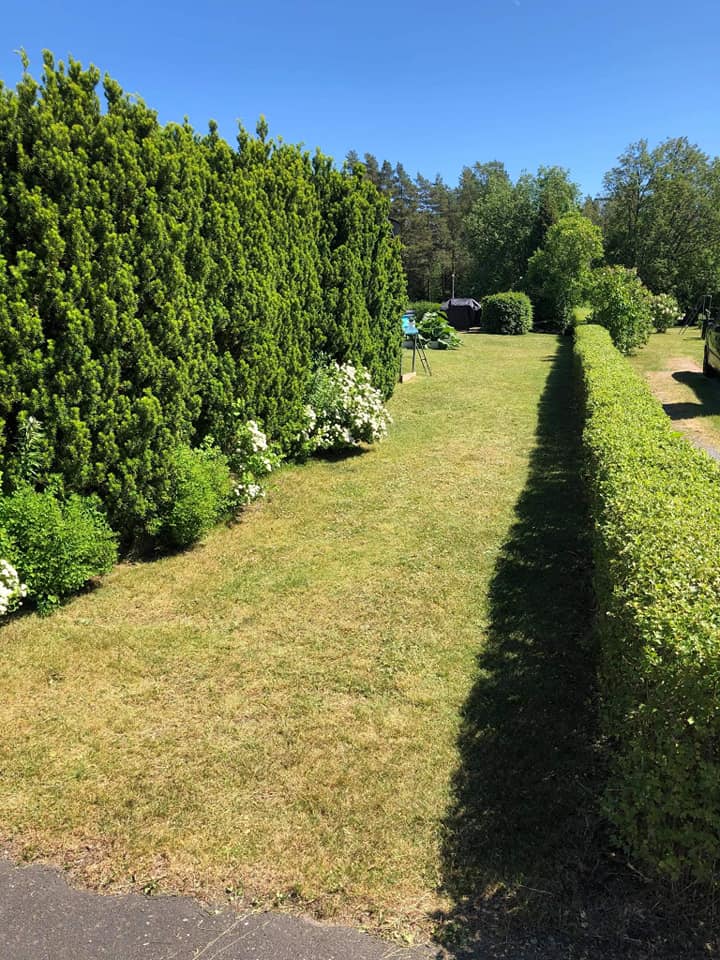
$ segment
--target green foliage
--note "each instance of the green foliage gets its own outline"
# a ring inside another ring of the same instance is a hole
[[[652,308],[652,294],[644,287],[635,270],[617,266],[600,268],[594,271],[591,279],[590,298],[593,309],[593,322],[607,328],[616,347],[622,352],[626,354],[646,343],[653,329]]]
[[[313,164],[315,185],[319,195],[323,214],[320,226],[321,284],[323,300],[323,318],[319,336],[314,343],[315,352],[343,364],[362,365],[370,371],[373,384],[387,397],[391,396],[399,367],[401,338],[400,319],[406,297],[399,242],[393,237],[389,218],[389,203],[358,168],[349,168],[342,172],[333,169],[327,157],[315,156]]]
[[[207,447],[193,449],[185,445],[180,445],[173,450],[168,458],[169,481],[165,504],[162,505],[156,528],[150,532],[154,534],[156,544],[161,547],[181,548],[189,546],[206,534],[228,509],[233,486],[227,460],[217,448]]]
[[[508,334],[523,334],[531,330],[533,319],[532,304],[526,294],[517,292],[505,292],[486,297],[483,301],[483,324],[486,330],[491,333]]]
[[[640,277],[650,289],[666,291],[676,297],[685,308],[694,305],[701,295],[720,289],[720,158],[711,159],[685,137],[667,139],[650,151],[645,139],[630,145],[604,180],[605,200],[602,219],[609,261],[636,268]]]
[[[573,328],[588,322],[588,318],[592,315],[592,308],[586,304],[582,304],[572,308],[571,315],[571,325]]]
[[[569,179],[567,171],[557,167],[541,167],[535,176],[523,174],[514,185],[501,163],[475,165],[474,172],[476,183],[475,199],[464,220],[464,234],[471,262],[469,292],[478,297],[524,286],[530,256],[544,244],[548,230],[560,217],[576,208],[579,198],[578,188]]]
[[[218,136],[215,124],[203,138],[187,123],[161,126],[155,113],[108,77],[103,80],[105,109],[96,93],[101,73],[71,60],[65,66],[46,54],[40,83],[25,72],[15,91],[0,86],[0,465],[9,487],[25,478],[43,484],[57,475],[64,491],[99,494],[124,544],[141,541],[164,525],[176,478],[171,469],[178,446],[199,446],[209,434],[225,449],[231,440],[240,403],[242,420],[258,420],[286,454],[304,425],[304,401],[312,369],[312,349],[365,364],[385,396],[391,394],[399,363],[399,318],[405,293],[399,250],[387,217],[388,203],[365,177],[332,170],[328,159],[270,140],[262,122],[256,139],[241,129],[236,152]],[[43,422],[44,435],[31,450],[21,437],[31,417]]]
[[[576,330],[576,348],[586,407],[587,478],[595,533],[595,581],[601,661],[601,712],[604,731],[613,750],[611,773],[603,804],[620,840],[634,858],[674,878],[684,875],[717,883],[720,860],[720,758],[716,747],[720,739],[720,513],[718,466],[678,435],[645,384],[613,347],[606,331],[591,325]]]
[[[347,157],[349,168],[367,178],[389,200],[389,213],[402,241],[400,250],[410,298],[441,298],[450,292],[450,275],[456,263],[459,246],[459,225],[454,194],[438,176],[433,182],[419,174],[412,180],[400,163],[393,168],[387,160],[380,165],[375,157],[366,153],[362,164],[356,154],[352,153]]]
[[[676,299],[671,294],[657,294],[652,297],[652,312],[653,324],[656,331],[661,333],[666,332],[668,328],[677,324],[681,318],[682,314]]]
[[[51,491],[36,492],[28,484],[21,484],[13,494],[0,498],[0,526],[11,546],[9,559],[26,585],[28,597],[35,602],[40,612],[47,613],[63,599],[74,593],[91,579],[108,571],[117,559],[116,538],[109,526],[97,499],[73,495],[64,501]]]
[[[433,345],[438,349],[457,349],[462,342],[448,321],[446,316],[443,312],[429,311],[424,313],[416,323],[422,341]]]
[[[503,166],[486,165],[480,172],[480,191],[465,221],[465,228],[472,263],[470,291],[477,297],[509,289],[525,275],[537,209],[533,201],[531,185],[526,177],[513,184]]]
[[[421,319],[425,313],[430,312],[442,313],[441,304],[436,302],[420,300],[412,302],[407,306],[406,311],[414,314],[416,321]]]
[[[572,323],[572,309],[582,303],[587,295],[590,287],[592,262],[602,257],[603,250],[601,230],[582,214],[575,210],[562,216],[548,229],[544,246],[536,251],[529,260],[527,286],[533,295],[536,318],[548,321],[564,332]]]
[[[42,425],[36,417],[25,417],[21,415],[18,426],[18,440],[13,467],[18,481],[30,483],[36,481],[41,471],[43,447],[45,438]]]
[[[372,154],[365,154],[363,164],[354,152],[347,156],[352,170],[359,170],[390,200],[390,214],[402,242],[402,256],[410,298],[414,300],[442,300],[458,290],[458,295],[479,297],[507,289],[521,289],[530,255],[543,244],[549,227],[563,215],[578,206],[580,197],[578,187],[571,182],[567,171],[559,167],[540,167],[535,175],[524,174],[513,184],[503,164],[497,161],[475,164],[463,168],[458,186],[450,189],[438,176],[432,181],[419,174],[412,180],[400,164],[379,163]]]

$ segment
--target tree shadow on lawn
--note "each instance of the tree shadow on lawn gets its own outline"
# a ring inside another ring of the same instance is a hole
[[[573,386],[572,344],[562,340],[539,406],[537,441],[526,486],[516,506],[516,519],[498,561],[489,592],[490,622],[486,644],[478,658],[478,677],[463,710],[459,747],[462,762],[454,778],[454,803],[446,818],[443,851],[443,888],[456,905],[449,915],[439,918],[438,940],[453,957],[584,958],[693,956],[689,926],[670,914],[650,884],[626,866],[611,848],[596,806],[603,779],[603,762],[596,723],[595,652],[592,640],[593,605],[588,520],[581,479],[581,420]]]
[[[672,374],[674,380],[691,388],[700,402],[670,403],[663,405],[666,412],[671,419],[688,419],[703,416],[720,416],[720,391],[718,382],[697,371],[678,371]]]
[[[711,411],[707,410],[703,404],[686,401],[682,402],[672,402],[662,403],[663,409],[667,416],[674,422],[679,421],[683,421],[709,415]]]

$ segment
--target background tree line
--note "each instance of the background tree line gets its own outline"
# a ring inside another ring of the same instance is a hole
[[[451,294],[453,272],[457,295],[479,297],[507,290],[527,290],[543,314],[542,294],[535,290],[529,264],[534,253],[543,247],[550,227],[565,215],[576,210],[601,229],[606,263],[634,269],[650,291],[674,295],[684,310],[694,304],[703,294],[720,292],[720,162],[683,138],[670,138],[651,150],[644,139],[628,147],[605,177],[602,197],[583,197],[566,169],[542,166],[535,174],[524,173],[514,182],[501,162],[476,163],[463,169],[456,187],[450,187],[438,176],[433,181],[419,174],[412,180],[401,164],[380,163],[369,153],[362,160],[366,176],[389,198],[392,215],[403,243],[403,258],[410,300],[441,300]],[[351,166],[361,163],[358,154],[347,155]]]

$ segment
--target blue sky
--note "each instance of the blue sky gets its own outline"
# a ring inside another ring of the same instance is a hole
[[[454,186],[464,165],[496,159],[504,161],[512,176],[546,163],[566,166],[585,193],[601,193],[602,177],[629,143],[644,137],[654,144],[669,136],[685,135],[712,156],[720,153],[720,124],[718,115],[720,3],[635,0],[588,3],[565,0],[450,0],[444,3],[366,0],[362,4],[329,0],[234,0],[173,0],[126,0],[121,4],[5,0],[0,35],[0,80],[13,87],[22,73],[15,50],[24,46],[30,57],[32,74],[41,74],[41,49],[95,64],[157,110],[161,121],[181,121],[184,115],[203,133],[210,117],[218,121],[222,135],[233,143],[239,119],[252,130],[259,114],[266,114],[272,134],[341,159],[351,149],[403,164],[410,174],[439,175]]]

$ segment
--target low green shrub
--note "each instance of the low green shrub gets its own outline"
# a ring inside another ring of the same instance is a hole
[[[419,321],[416,317],[416,325],[423,343],[433,345],[438,349],[457,349],[462,342],[448,321],[445,314],[437,311],[428,311],[421,316]]]
[[[599,268],[593,271],[589,297],[593,308],[593,322],[605,327],[609,332],[615,346],[624,354],[646,343],[653,329],[652,295],[639,278],[635,270],[621,266]]]
[[[720,509],[720,472],[717,465],[678,435],[645,384],[612,345],[608,332],[595,325],[576,329],[576,351],[586,410],[584,437],[587,459],[587,476],[594,527],[602,724],[613,754],[603,806],[621,842],[634,858],[673,878],[683,876],[717,884],[720,861]]]
[[[483,299],[483,324],[486,330],[491,333],[508,334],[523,334],[532,329],[533,314],[531,301],[526,294],[519,292],[507,292],[488,296]]]
[[[651,305],[653,322],[654,327],[656,331],[661,333],[666,332],[668,328],[677,324],[681,318],[682,314],[676,299],[671,294],[657,294],[652,297]]]
[[[8,560],[16,569],[27,590],[27,595],[42,613],[47,613],[64,599],[77,591],[92,578],[108,571],[117,560],[116,538],[109,526],[97,498],[74,495],[63,501],[52,491],[37,492],[29,484],[20,484],[13,493],[0,499],[0,524],[5,534],[5,543],[10,545]]]
[[[232,500],[233,486],[227,459],[220,450],[210,446],[194,449],[183,444],[174,449],[168,463],[170,479],[169,489],[158,520],[151,532],[154,536],[155,544],[160,547],[181,548],[189,546],[202,537],[227,511]]]

